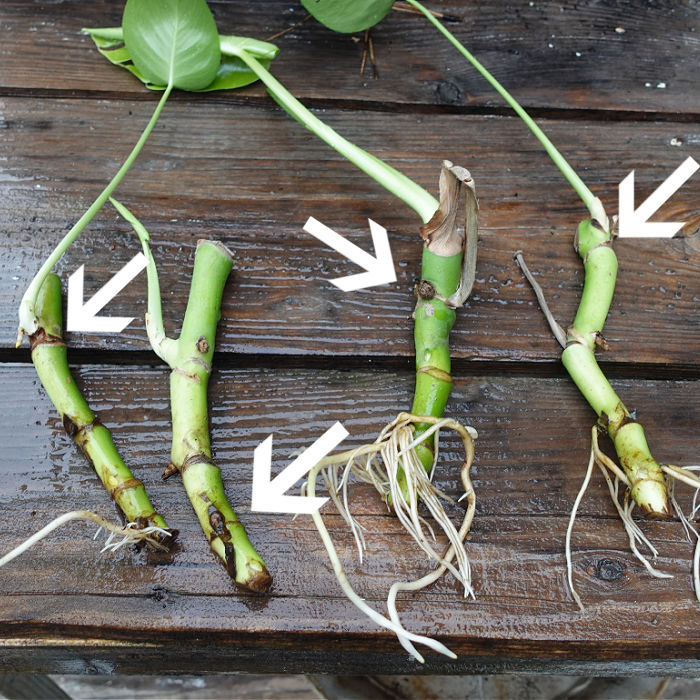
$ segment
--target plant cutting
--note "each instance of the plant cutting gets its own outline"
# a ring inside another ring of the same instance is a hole
[[[66,430],[92,460],[97,472],[129,523],[124,536],[133,538],[137,529],[148,531],[150,541],[173,541],[173,533],[152,507],[141,482],[135,479],[117,453],[108,430],[99,423],[70,377],[61,334],[60,299],[60,282],[49,272],[108,200],[135,161],[153,129],[173,88],[192,91],[236,88],[257,80],[256,76],[235,57],[222,58],[215,24],[205,0],[131,0],[124,6],[123,27],[117,28],[118,39],[108,30],[95,30],[93,37],[100,51],[112,61],[129,69],[151,87],[157,85],[163,92],[153,114],[132,150],[112,179],[49,255],[29,285],[20,304],[17,346],[21,344],[24,334],[29,335],[32,347],[32,356],[42,382],[62,417]],[[265,66],[276,53],[276,48],[261,44],[263,50],[257,56]],[[138,71],[124,54],[138,56]],[[251,46],[250,51],[260,50],[258,46]]]
[[[83,30],[91,35],[101,53],[112,62],[129,70],[151,88],[162,90],[162,94],[150,119],[130,152],[117,172],[86,211],[70,229],[47,258],[29,285],[20,303],[17,347],[21,344],[24,334],[30,336],[38,330],[36,305],[39,292],[45,278],[64,253],[88,225],[105,204],[129,170],[144,146],[173,90],[195,91],[229,89],[247,85],[256,80],[256,76],[234,57],[222,56],[216,26],[205,0],[129,0],[125,5],[122,28]],[[265,45],[265,51],[257,56],[264,65],[275,56],[268,53],[270,45]],[[259,47],[251,46],[249,51],[255,51]]]
[[[419,545],[438,565],[432,576],[436,577],[449,568],[464,586],[466,594],[472,594],[468,561],[463,544],[474,514],[474,493],[468,478],[473,453],[472,442],[475,432],[442,417],[451,385],[449,352],[446,340],[454,320],[454,309],[463,304],[472,289],[476,259],[476,198],[471,177],[466,170],[447,163],[442,169],[440,202],[409,178],[341,136],[310,112],[269,73],[267,65],[276,52],[275,46],[249,38],[220,35],[217,46],[226,60],[236,61],[264,83],[272,97],[286,112],[416,211],[424,225],[423,282],[418,289],[419,300],[416,311],[417,385],[412,414],[402,414],[382,432],[377,442],[360,450],[365,455],[364,466],[356,465],[357,453],[343,473],[345,504],[347,500],[347,479],[351,472],[371,481],[395,511]],[[449,522],[428,474],[434,468],[438,454],[438,430],[450,426],[460,433],[465,447],[465,459],[462,476],[467,502],[466,516],[459,531]],[[167,89],[165,78],[145,69],[151,55],[131,51],[128,31],[125,27],[87,30],[103,53],[114,63],[128,69],[152,89]],[[373,619],[396,632],[404,645],[418,658],[422,659],[409,640],[425,642],[445,653],[452,654],[438,643],[409,633],[400,624],[390,596],[390,619],[373,612]],[[426,504],[448,537],[449,545],[444,554],[439,554],[429,542],[418,508],[419,498]],[[349,455],[338,455],[333,463],[324,461],[309,478],[308,491],[315,489],[314,480],[320,469],[327,467],[326,478],[332,496],[338,505],[339,484],[333,483],[332,474],[338,475],[337,464]],[[316,513],[315,519],[337,572],[342,569],[320,515]],[[459,232],[457,221],[458,207],[462,194],[466,202],[466,228]],[[154,348],[160,348],[160,330],[148,333]],[[341,510],[357,535],[359,531],[346,506]],[[130,0],[126,5],[139,3],[146,8],[149,0]],[[385,467],[380,467],[376,456],[381,453]],[[412,588],[415,584],[397,584],[401,587]],[[350,587],[346,580],[342,583],[347,593]],[[451,565],[455,558],[459,567]],[[367,604],[360,605],[367,612]]]
[[[0,566],[10,561],[64,523],[77,519],[91,520],[112,533],[104,549],[113,549],[127,542],[147,543],[157,548],[168,549],[178,533],[168,527],[164,518],[156,512],[141,481],[135,477],[120,456],[109,431],[90,408],[72,377],[67,360],[67,349],[62,336],[62,299],[60,278],[54,274],[47,274],[37,296],[35,308],[38,328],[30,337],[32,359],[41,383],[59,413],[65,431],[80,448],[93,465],[97,474],[116,505],[125,523],[124,527],[115,526],[101,516],[87,511],[76,511],[60,516],[0,560]],[[111,540],[116,533],[124,538],[115,544]]]
[[[208,381],[211,373],[216,331],[225,283],[233,265],[231,252],[220,242],[200,240],[197,245],[188,301],[180,335],[177,340],[166,337],[164,329],[158,274],[149,244],[149,235],[137,218],[119,202],[112,199],[114,206],[137,232],[147,259],[148,293],[147,332],[153,351],[171,367],[170,388],[173,431],[171,457],[163,478],[180,472],[185,489],[212,550],[223,563],[232,579],[240,586],[258,593],[264,593],[273,581],[263,560],[251,543],[243,525],[237,517],[225,494],[220,468],[213,462],[210,443],[207,398]]]
[[[390,620],[375,611],[353,592],[319,512],[312,515],[334,567],[335,574],[348,597],[377,623],[395,632],[404,648],[422,663],[423,659],[411,642],[415,640],[452,657],[452,652],[433,640],[412,635],[401,626],[395,606],[396,594],[401,590],[417,590],[428,585],[449,569],[464,587],[465,595],[473,595],[468,560],[463,543],[472,521],[475,507],[474,492],[469,479],[475,431],[449,419],[442,419],[451,385],[448,337],[455,318],[454,309],[462,306],[470,294],[475,275],[477,232],[477,204],[473,181],[468,171],[449,162],[443,163],[440,179],[440,202],[404,175],[342,137],[307,110],[246,48],[244,40],[221,41],[222,50],[237,56],[257,75],[275,101],[289,114],[335,150],[416,211],[423,223],[421,234],[424,241],[421,280],[416,290],[418,301],[414,315],[417,374],[415,396],[411,414],[402,413],[382,430],[373,444],[326,458],[310,472],[306,485],[308,494],[314,496],[316,478],[322,469],[331,497],[354,533],[361,554],[363,547],[362,533],[349,512],[347,486],[350,473],[372,484],[391,507],[422,550],[438,565],[434,572],[416,582],[393,584],[388,600]],[[446,426],[455,430],[462,436],[465,453],[461,474],[468,506],[461,528],[457,531],[446,516],[436,490],[427,474],[432,474],[437,461],[437,433]],[[448,539],[449,545],[443,555],[435,551],[424,531],[423,521],[418,511],[418,500],[426,505]],[[458,230],[458,213],[464,196],[466,214],[464,232]],[[342,476],[337,467],[346,464]],[[451,564],[456,557],[458,569]]]
[[[497,80],[443,25],[436,16],[417,0],[406,0],[408,4],[424,15],[496,90],[527,125],[588,209],[590,218],[579,224],[574,246],[583,261],[585,273],[583,293],[573,324],[565,331],[557,324],[547,306],[543,293],[529,271],[520,252],[516,254],[516,259],[535,291],[555,337],[563,347],[562,362],[579,389],[598,416],[598,424],[612,439],[619,461],[620,467],[601,451],[594,431],[589,465],[582,489],[574,505],[567,535],[567,558],[570,586],[576,601],[581,608],[581,601],[573,586],[569,546],[572,526],[578,504],[587,485],[593,465],[598,465],[604,474],[617,509],[628,533],[631,549],[653,575],[663,577],[638,550],[637,543],[645,543],[655,557],[656,551],[633,520],[631,514],[635,502],[646,516],[663,518],[670,516],[672,504],[688,532],[695,532],[673,497],[672,478],[699,489],[700,481],[692,473],[692,469],[658,463],[651,453],[641,424],[633,418],[600,369],[594,354],[595,347],[608,348],[601,333],[613,296],[617,271],[617,259],[612,247],[613,229],[600,199],[595,196],[531,117]],[[342,0],[301,0],[304,7],[325,26],[343,32],[352,32],[370,26],[387,15],[392,6],[380,0],[359,0],[349,12]],[[621,481],[627,488],[624,506],[618,498],[618,485]],[[694,559],[694,581],[698,580],[700,541]],[[700,590],[696,584],[696,594],[700,601]]]

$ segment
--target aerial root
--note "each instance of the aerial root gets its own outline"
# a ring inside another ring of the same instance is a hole
[[[584,611],[584,606],[573,584],[573,570],[571,552],[571,537],[577,510],[588,486],[594,466],[598,466],[606,481],[611,497],[628,536],[630,549],[635,556],[654,578],[674,578],[671,574],[664,573],[653,567],[648,558],[639,551],[638,544],[644,545],[649,551],[654,559],[658,556],[658,551],[643,533],[631,516],[636,503],[630,498],[630,483],[626,475],[614,461],[600,450],[598,443],[598,426],[594,425],[591,432],[591,447],[589,463],[584,480],[575,500],[567,527],[565,548],[567,568],[567,579],[572,595],[580,610]],[[700,470],[699,466],[680,467],[673,465],[661,465],[662,471],[671,478],[668,482],[668,493],[670,501],[685,530],[687,538],[692,542],[692,534],[696,539],[696,545],[693,561],[693,582],[696,596],[700,602],[700,535],[691,522],[700,510],[698,502],[698,493],[700,489],[700,479],[691,472]],[[689,517],[684,514],[675,497],[675,480],[681,481],[695,488],[692,508]],[[621,482],[626,488],[622,504],[620,500],[619,487]]]
[[[374,443],[324,458],[311,470],[303,491],[313,497],[317,475],[322,475],[331,499],[353,533],[361,561],[366,545],[362,526],[350,513],[348,489],[350,475],[373,486],[396,514],[402,524],[429,559],[437,564],[437,568],[429,574],[413,582],[397,582],[391,587],[387,602],[390,619],[377,612],[360,599],[349,584],[321,515],[317,510],[312,516],[332,562],[337,579],[347,596],[376,623],[393,631],[405,649],[422,664],[423,658],[411,642],[419,642],[454,659],[454,654],[435,640],[410,633],[401,624],[396,607],[396,596],[399,591],[416,591],[431,584],[449,570],[464,588],[464,595],[474,597],[469,561],[463,545],[475,513],[475,498],[470,476],[470,470],[474,455],[473,441],[477,436],[476,431],[452,419],[418,416],[403,412],[382,430]],[[456,431],[462,440],[465,455],[460,472],[464,494],[459,500],[466,498],[465,514],[458,531],[450,521],[439,499],[452,500],[433,485],[431,480],[439,454],[439,431],[444,428]],[[443,554],[435,550],[436,539],[432,526],[418,513],[418,505],[422,500],[449,543]],[[418,445],[432,438],[434,447],[434,457],[431,473],[427,473],[416,451]],[[414,433],[417,424],[429,424],[429,428],[415,438]]]
[[[66,513],[56,518],[0,559],[0,568],[27,550],[60,526],[72,520],[89,520],[96,523],[99,527],[93,538],[94,540],[102,529],[110,533],[102,551],[115,551],[127,543],[144,542],[157,549],[167,551],[167,548],[151,535],[170,536],[172,533],[166,529],[155,526],[138,529],[135,523],[129,523],[123,527],[116,525],[105,518],[93,512],[81,510]],[[115,537],[122,538],[115,541]]]

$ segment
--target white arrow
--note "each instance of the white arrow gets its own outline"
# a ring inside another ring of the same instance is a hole
[[[656,212],[696,171],[700,166],[692,157],[688,157],[635,211],[634,204],[634,170],[619,184],[619,237],[657,237],[670,238],[682,228],[685,222],[649,222],[648,218]]]
[[[268,436],[254,451],[254,465],[252,491],[251,510],[257,512],[270,512],[304,514],[310,514],[319,509],[329,498],[283,495],[292,486],[346,437],[348,433],[339,421],[337,422],[271,481],[272,435]]]
[[[143,253],[139,253],[116,274],[89,300],[83,305],[84,271],[84,264],[69,277],[67,301],[67,331],[98,333],[119,333],[134,319],[123,317],[102,317],[95,315],[147,266],[147,260]]]
[[[366,270],[366,273],[359,273],[330,281],[342,290],[347,292],[396,281],[394,266],[386,229],[372,220],[368,218],[376,257],[372,256],[328,227],[314,218],[310,216],[305,225],[304,230]]]

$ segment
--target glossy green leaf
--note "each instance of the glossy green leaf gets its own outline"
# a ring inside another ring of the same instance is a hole
[[[215,79],[206,87],[199,91],[210,91],[240,88],[257,81],[258,77],[241,59],[230,53],[233,46],[242,47],[253,55],[267,68],[279,50],[275,45],[257,40],[234,36],[220,35],[221,61]],[[150,89],[157,90],[165,89],[165,85],[152,83],[134,66],[129,52],[124,44],[122,27],[110,27],[108,28],[87,28],[82,30],[91,36],[99,52],[112,63],[129,71]]]
[[[342,33],[351,33],[361,31],[376,24],[384,18],[390,11],[394,0],[301,0],[303,6],[315,19],[331,30]]]
[[[128,0],[124,10],[122,23],[124,43],[135,68],[152,85],[168,85],[185,90],[202,90],[214,81],[220,64],[221,57],[216,25],[205,0]]]

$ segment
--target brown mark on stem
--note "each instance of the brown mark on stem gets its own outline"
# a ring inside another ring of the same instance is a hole
[[[198,338],[196,343],[196,347],[199,353],[205,354],[209,351],[210,347],[209,343],[204,335],[203,335]]]
[[[192,357],[187,358],[187,362],[190,362],[199,366],[203,368],[207,374],[210,374],[212,370],[212,366],[208,363],[204,361],[200,358],[195,356],[190,356]]]
[[[37,346],[42,345],[65,346],[65,343],[60,336],[53,335],[49,333],[43,328],[39,328],[35,333],[29,336],[30,344],[30,351],[33,351]]]
[[[161,476],[162,479],[165,480],[169,478],[175,474],[179,472],[179,468],[170,460],[163,472]]]
[[[425,373],[438,380],[452,384],[453,380],[450,374],[443,370],[433,366],[423,366],[416,371],[419,373]]]
[[[209,506],[208,513],[209,521],[213,531],[213,535],[209,540],[220,539],[224,547],[225,560],[228,573],[235,581],[236,573],[235,549],[231,541],[231,534],[226,527],[226,521],[222,513],[212,504]]]
[[[436,296],[436,292],[435,288],[433,284],[427,280],[422,280],[415,288],[415,292],[418,298],[428,300],[432,299]]]
[[[118,495],[122,492],[126,490],[134,488],[143,487],[143,482],[135,477],[133,477],[118,484],[112,488],[109,492],[112,498],[116,500]]]
[[[89,435],[95,428],[103,426],[98,416],[93,417],[92,422],[84,425],[79,425],[68,415],[64,413],[62,420],[64,429],[74,442],[85,452],[85,445],[89,438]]]
[[[219,471],[219,468],[212,460],[209,456],[202,452],[198,452],[189,456],[185,459],[180,467],[178,467],[171,462],[169,464],[166,470],[171,466],[182,474],[190,467],[197,464],[206,464],[213,467]]]
[[[184,370],[180,368],[176,368],[172,371],[184,377],[189,380],[197,383],[201,383],[201,379],[197,374],[193,373],[189,373]]]

